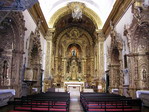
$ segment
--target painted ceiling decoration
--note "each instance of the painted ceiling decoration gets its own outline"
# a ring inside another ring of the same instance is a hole
[[[72,11],[69,5],[68,3],[68,5],[62,8],[61,8],[55,12],[48,22],[49,27],[52,28],[56,25],[54,24],[58,24],[57,23],[62,17],[72,14]],[[83,14],[81,14],[87,17],[91,20],[92,20],[94,24],[97,28],[98,29],[100,29],[102,26],[103,25],[101,20],[99,16],[92,10],[84,6],[83,10]],[[82,5],[84,5],[83,3]],[[83,20],[83,17],[82,18]]]
[[[39,1],[37,0],[0,0],[0,10],[7,11],[15,10],[16,11],[23,11],[31,7],[36,3]]]
[[[96,24],[94,24],[92,20],[86,16],[84,15],[82,15],[82,19],[77,20],[73,19],[74,18],[70,15],[72,14],[69,14],[64,16],[60,19],[59,20],[54,26],[57,30],[56,32],[60,32],[64,29],[69,28],[67,27],[72,27],[76,26],[77,27],[78,26],[83,29],[86,29],[88,32],[93,33],[94,33],[95,29],[97,28]]]
[[[71,4],[78,3],[79,3],[79,5],[81,12],[80,14],[84,15],[91,19],[94,23],[95,24],[97,25],[97,29],[101,29],[111,11],[116,0],[52,0],[39,0],[40,5],[46,20],[48,24],[49,28],[53,28],[55,23],[57,23],[61,17],[63,17],[69,14],[72,14],[72,7],[69,6],[74,6]],[[80,15],[79,15],[80,17],[82,16]],[[80,5],[81,4],[83,5]]]

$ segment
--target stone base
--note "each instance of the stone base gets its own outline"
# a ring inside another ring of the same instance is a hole
[[[130,97],[129,92],[128,94],[129,85],[124,85],[123,88],[123,95],[127,97]]]
[[[145,106],[149,107],[149,94],[142,93],[141,95],[140,93],[140,98],[142,101],[144,106]]]
[[[6,93],[1,93],[0,96],[0,107],[3,106],[7,105],[8,101],[10,101],[13,97],[14,95],[10,92]]]

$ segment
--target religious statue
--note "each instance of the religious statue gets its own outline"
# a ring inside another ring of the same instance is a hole
[[[78,66],[77,68],[76,60],[73,60],[72,63],[70,70],[71,68],[71,76],[72,80],[77,80]]]
[[[8,63],[5,59],[3,66],[3,70],[2,75],[3,75],[3,79],[9,77],[7,76],[8,74]]]
[[[0,86],[5,84],[8,77],[8,63],[5,59],[5,61],[2,60],[2,63],[0,63],[1,64],[0,67]],[[0,59],[0,61],[1,61],[1,60]]]
[[[147,79],[146,70],[144,69],[143,68],[142,73],[143,80],[146,80]]]
[[[71,70],[72,73],[71,74],[72,80],[76,80],[77,78],[76,74],[77,76],[77,70],[76,66],[72,66],[72,72]]]
[[[47,92],[51,85],[51,80],[50,80],[47,78],[45,78],[44,81],[44,92]]]
[[[76,56],[76,50],[74,48],[72,51],[72,56]]]
[[[129,85],[129,76],[128,69],[125,69],[123,70],[124,74],[124,85]]]

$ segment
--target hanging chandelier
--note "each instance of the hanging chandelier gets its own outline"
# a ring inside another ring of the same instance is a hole
[[[71,10],[72,11],[72,15],[73,19],[78,20],[82,18],[82,13],[83,15],[82,11],[83,13],[83,8],[86,6],[82,3],[78,2],[71,2],[73,3],[69,3],[68,6]]]

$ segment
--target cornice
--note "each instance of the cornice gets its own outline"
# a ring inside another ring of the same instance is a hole
[[[96,29],[95,33],[94,33],[97,38],[97,43],[100,42],[105,41],[105,35],[104,35],[102,30],[100,29]]]
[[[133,3],[133,0],[116,0],[116,1],[110,14],[103,27],[103,33],[105,34],[106,38],[110,32],[111,28],[110,27],[110,21],[112,21],[114,25],[115,25],[124,14],[130,5],[131,4]]]
[[[39,3],[34,4],[36,5],[32,5],[34,6],[29,9],[28,10],[31,15],[33,18],[36,24],[37,24],[37,23],[40,18],[42,22],[41,25],[40,30],[43,35],[46,36],[46,34],[48,30],[48,26],[42,11],[40,6]]]
[[[54,37],[55,28],[49,28],[45,37],[46,40],[48,41],[52,41],[53,35]]]

